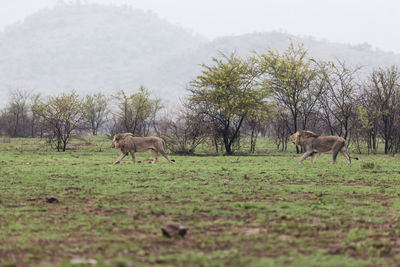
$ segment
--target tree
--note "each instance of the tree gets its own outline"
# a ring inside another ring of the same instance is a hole
[[[38,132],[39,132],[41,138],[43,135],[43,129],[38,122],[40,119],[39,115],[37,113],[38,108],[41,102],[41,94],[35,94],[31,96],[31,103],[30,107],[31,117],[31,137],[35,137]]]
[[[202,73],[190,82],[190,90],[189,103],[198,114],[203,114],[206,120],[210,122],[218,136],[223,140],[226,154],[233,154],[233,144],[240,138],[240,130],[245,120],[249,117],[253,110],[261,110],[261,107],[268,107],[266,100],[267,95],[266,91],[259,84],[258,78],[260,73],[256,61],[251,58],[244,59],[240,58],[233,53],[229,57],[221,53],[219,57],[212,57],[213,65],[208,65],[202,64]]]
[[[156,115],[162,107],[160,99],[151,99],[149,90],[141,85],[138,92],[128,95],[123,91],[118,92],[118,93],[115,97],[117,100],[118,111],[116,115],[118,119],[117,123],[125,132],[129,132],[139,136],[144,136],[148,135],[150,128],[154,127]]]
[[[249,110],[249,113],[245,122],[245,127],[249,130],[250,134],[250,153],[255,153],[256,150],[257,138],[258,137],[262,127],[265,125],[270,118],[272,114],[276,114],[272,106],[271,105],[263,104],[265,105],[260,105]]]
[[[311,117],[312,119],[314,114],[315,115],[317,108],[316,108],[321,98],[326,92],[325,85],[327,81],[323,78],[316,78],[312,80],[312,81],[309,87],[305,88],[301,95],[301,99],[299,107],[299,113],[302,125],[302,129],[305,130],[309,128],[309,123]]]
[[[367,147],[368,153],[372,150],[375,154],[377,150],[377,139],[379,123],[379,112],[377,107],[375,103],[374,97],[368,85],[363,86],[363,91],[359,98],[358,114],[357,119],[359,121],[361,130],[363,131],[367,143]]]
[[[44,102],[37,103],[35,110],[36,113],[40,118],[50,145],[54,145],[57,151],[65,151],[74,131],[83,127],[84,119],[83,105],[78,95],[74,92],[67,94],[62,94],[58,96],[50,97]]]
[[[23,137],[27,135],[27,131],[29,123],[28,112],[29,108],[28,107],[28,100],[30,93],[26,91],[19,89],[15,89],[17,90],[12,91],[9,105],[7,109],[11,117],[12,123],[12,128],[10,133],[11,137]]]
[[[258,60],[264,74],[263,83],[266,90],[270,90],[278,105],[283,106],[288,109],[291,115],[292,125],[292,132],[298,131],[298,120],[302,110],[306,119],[315,106],[315,102],[321,93],[321,87],[312,88],[317,76],[317,72],[314,66],[314,61],[309,57],[306,49],[301,45],[296,46],[292,43],[282,54],[277,51],[270,50],[269,52],[259,55]],[[296,146],[297,152],[300,151]]]
[[[385,154],[388,154],[393,136],[393,127],[395,123],[396,107],[399,103],[400,91],[400,73],[395,65],[384,69],[380,68],[373,71],[370,77],[370,92],[372,96],[382,122],[382,126],[380,131],[381,135],[385,142]]]
[[[177,118],[173,119],[170,117],[165,118],[159,123],[160,133],[167,142],[170,148],[174,153],[181,154],[193,154],[195,150],[200,144],[204,143],[209,136],[210,125],[207,122],[203,114],[197,113],[191,109],[187,103],[184,103]]]
[[[330,131],[330,134],[335,135],[343,136],[344,139],[347,139],[350,128],[350,121],[355,115],[357,108],[355,104],[359,87],[356,82],[356,74],[360,69],[360,67],[347,67],[344,61],[337,60],[337,62],[319,62],[319,70],[320,76],[324,81],[324,85],[326,88],[325,92],[322,96],[320,102],[322,110],[321,113]]]
[[[287,145],[290,134],[289,120],[290,120],[289,112],[285,108],[281,107],[278,106],[271,121],[272,129],[274,138],[273,138],[278,150],[280,149],[284,152],[287,148]]]
[[[109,98],[101,93],[91,95],[87,95],[83,105],[84,110],[85,114],[85,118],[91,130],[93,135],[97,135],[99,128],[105,123],[106,119],[106,114],[108,109]]]

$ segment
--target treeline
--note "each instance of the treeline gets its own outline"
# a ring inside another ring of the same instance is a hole
[[[44,98],[39,95],[31,95],[21,90],[14,90],[7,105],[0,113],[0,134],[15,137],[43,137],[59,151],[65,151],[67,145],[74,133],[89,132],[95,135],[100,131],[112,135],[118,132],[130,132],[139,136],[154,134],[164,137],[174,153],[194,153],[197,147],[204,142],[212,142],[217,153],[233,154],[240,147],[243,136],[250,140],[249,152],[256,152],[257,136],[270,136],[274,140],[278,150],[286,150],[289,136],[300,129],[312,130],[320,134],[338,135],[344,137],[356,152],[377,152],[379,142],[384,143],[384,153],[398,153],[400,148],[400,73],[397,66],[376,69],[367,75],[361,75],[361,67],[349,65],[342,61],[322,61],[311,58],[304,46],[291,44],[283,53],[273,50],[245,57],[237,56],[234,52],[230,55],[220,54],[212,59],[212,63],[208,65],[201,65],[202,73],[188,84],[189,95],[182,104],[177,114],[167,114],[160,99],[152,98],[148,89],[140,87],[136,93],[131,94],[121,91],[117,95],[107,96],[100,93],[81,97],[75,92]]]

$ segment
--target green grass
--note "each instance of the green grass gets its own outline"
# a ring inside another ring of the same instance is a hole
[[[331,155],[319,155],[314,166],[307,159],[302,166],[298,164],[299,156],[292,152],[278,153],[265,144],[259,156],[206,156],[202,157],[170,156],[177,161],[170,165],[162,156],[156,165],[145,163],[133,165],[130,158],[124,159],[118,167],[111,165],[120,152],[108,148],[109,141],[98,138],[89,143],[75,140],[67,153],[53,152],[38,139],[12,139],[10,143],[0,143],[0,266],[70,266],[73,259],[95,259],[99,266],[341,266],[395,266],[400,264],[400,156],[360,155],[360,159],[349,166],[340,154],[337,165],[330,165]],[[186,238],[164,238],[159,228],[169,221],[178,221],[189,228]],[[137,153],[139,161],[151,157],[151,153]],[[60,200],[57,204],[45,202],[49,195]]]

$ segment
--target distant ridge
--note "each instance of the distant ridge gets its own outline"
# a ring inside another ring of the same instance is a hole
[[[373,67],[400,64],[400,55],[372,49],[369,44],[354,46],[317,40],[311,37],[298,37],[280,32],[254,33],[237,36],[221,37],[211,41],[186,29],[171,24],[152,13],[125,7],[114,7],[95,4],[62,4],[50,9],[44,9],[28,17],[21,23],[10,25],[0,33],[0,100],[1,107],[7,99],[8,91],[17,88],[22,88],[46,94],[67,91],[74,89],[82,94],[101,91],[107,93],[114,93],[121,89],[132,91],[144,84],[157,96],[172,102],[177,101],[180,95],[185,94],[185,87],[199,72],[199,64],[209,62],[211,57],[217,55],[217,51],[228,53],[234,51],[242,55],[255,51],[265,51],[269,48],[285,49],[291,40],[304,43],[313,57],[324,59],[340,58],[351,64],[363,65],[367,71]]]

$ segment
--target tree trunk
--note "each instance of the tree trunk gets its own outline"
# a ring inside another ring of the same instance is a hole
[[[232,142],[230,142],[228,137],[226,133],[224,133],[224,135],[223,140],[224,138],[225,153],[228,155],[232,155],[233,153],[232,154],[232,150],[231,146]]]
[[[388,154],[388,141],[389,137],[388,130],[388,120],[385,115],[383,119],[384,123],[384,135],[385,145],[384,150],[385,152],[383,153]]]
[[[297,131],[297,114],[293,114],[293,118],[294,132],[295,134]],[[299,148],[296,144],[296,153],[299,154],[300,152]]]

